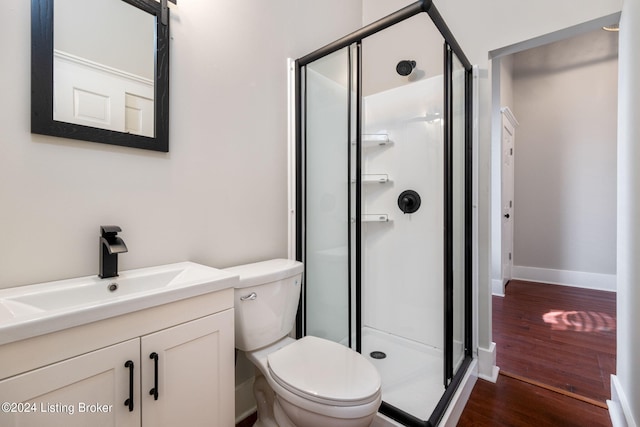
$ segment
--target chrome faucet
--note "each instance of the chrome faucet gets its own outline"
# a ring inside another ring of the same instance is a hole
[[[100,259],[99,272],[99,277],[104,278],[114,277],[118,276],[118,254],[127,252],[128,250],[123,240],[117,236],[118,232],[122,231],[119,226],[100,226],[101,236],[99,242]]]

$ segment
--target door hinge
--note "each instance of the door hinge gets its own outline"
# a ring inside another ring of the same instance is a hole
[[[513,260],[512,259],[512,254],[513,253],[509,252],[508,257],[509,261]]]

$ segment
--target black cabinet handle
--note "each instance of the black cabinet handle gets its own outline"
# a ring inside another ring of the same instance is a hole
[[[158,400],[158,355],[156,352],[152,352],[149,357],[149,358],[154,360],[154,386],[149,392],[149,394],[154,396],[154,400]]]
[[[134,408],[134,365],[133,361],[129,360],[123,365],[127,368],[129,368],[129,398],[125,400],[124,405],[128,407],[130,412],[132,412]]]
[[[510,214],[509,213],[505,213],[507,214],[504,214],[504,217],[508,219],[510,218]]]

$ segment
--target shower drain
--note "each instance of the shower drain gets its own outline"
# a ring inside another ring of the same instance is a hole
[[[386,353],[385,353],[381,351],[373,351],[370,353],[370,357],[371,357],[374,359],[382,359],[386,358]]]

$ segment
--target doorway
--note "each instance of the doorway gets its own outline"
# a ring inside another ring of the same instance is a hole
[[[615,335],[616,136],[617,118],[617,35],[605,32],[600,28],[603,23],[590,23],[591,27],[583,26],[555,34],[534,48],[529,45],[493,59],[493,85],[501,88],[494,92],[493,127],[500,140],[494,136],[494,166],[499,162],[499,178],[492,188],[493,194],[504,194],[512,167],[514,172],[513,200],[501,199],[492,203],[493,245],[501,248],[493,253],[493,285],[494,295],[494,324],[496,315],[514,315],[526,348],[517,349],[531,359],[534,349],[528,345],[541,338],[533,333],[542,331],[548,340],[556,340],[541,356],[547,364],[567,364],[566,372],[578,363],[562,356],[562,345],[572,339],[570,333],[577,333],[579,338],[613,340],[613,355],[608,349],[595,372],[580,374],[555,384],[561,390],[578,394],[589,387],[577,383],[591,375],[604,378],[604,387],[608,388],[609,376],[615,369],[615,338],[607,335]],[[501,342],[498,348],[498,364],[503,371],[510,370],[524,378],[546,384],[552,381],[531,364],[519,367],[499,357],[515,348],[517,339]],[[505,152],[510,150],[498,107],[511,106],[521,125],[515,131],[514,157],[505,169]],[[503,309],[509,298],[530,298],[529,306],[544,300],[546,305],[532,311],[525,307],[516,314]],[[506,241],[505,219],[511,220],[513,229],[513,247]],[[587,299],[593,295],[592,306],[562,306]],[[613,309],[599,306],[599,301],[613,301]],[[607,391],[596,396],[601,401]],[[495,336],[496,343],[504,338]]]

